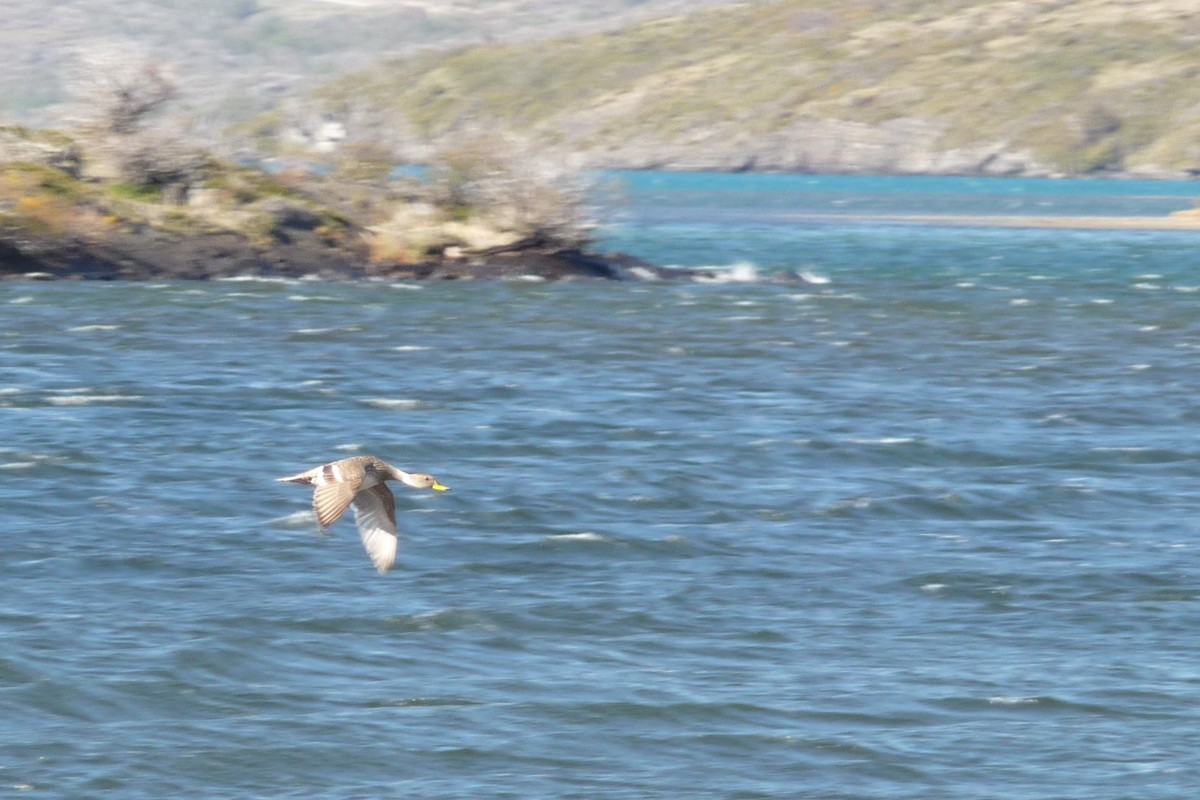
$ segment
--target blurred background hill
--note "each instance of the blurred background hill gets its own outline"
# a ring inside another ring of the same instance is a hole
[[[119,4],[98,0],[5,0],[0,23],[0,52],[5,53],[5,69],[0,72],[0,115],[20,124],[53,124],[71,115],[71,102],[87,88],[97,66],[119,58],[171,64],[190,112],[211,128],[268,108],[282,96],[350,69],[365,67],[384,57],[413,53],[423,49],[499,41],[529,41],[572,32],[609,30],[654,16],[720,4],[729,0],[529,0],[203,0],[125,0]]]
[[[52,4],[11,0],[1,37],[10,64],[0,79],[1,113],[22,122],[66,117],[73,96],[108,54],[123,53],[173,64],[192,130],[220,139],[229,150],[300,158],[365,141],[381,144],[403,161],[419,162],[464,136],[499,130],[519,135],[536,147],[572,153],[592,167],[907,173],[1188,175],[1200,172],[1200,6],[1193,0],[758,0],[754,2],[509,0],[505,2],[349,0],[220,0],[202,4],[173,0],[132,0],[119,16],[98,0],[73,0]]]

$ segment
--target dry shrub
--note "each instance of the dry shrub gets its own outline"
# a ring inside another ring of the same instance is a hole
[[[440,209],[425,203],[407,203],[398,207],[389,220],[371,227],[368,241],[370,261],[377,264],[411,264],[426,261],[442,252],[447,244],[443,228],[443,217]]]
[[[580,247],[588,243],[594,224],[586,201],[593,186],[585,174],[566,159],[539,152],[509,136],[474,134],[443,150],[432,170],[435,199],[454,220],[479,219],[520,239],[533,240],[557,247]]]
[[[119,181],[132,186],[161,189],[163,200],[180,203],[186,200],[187,190],[204,182],[212,167],[212,159],[208,154],[176,137],[146,132],[140,132],[125,137],[110,139],[108,143]]]

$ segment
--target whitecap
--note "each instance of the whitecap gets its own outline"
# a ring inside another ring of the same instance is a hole
[[[391,348],[393,351],[400,352],[413,352],[430,350],[431,348],[426,346],[412,345],[402,345]]]
[[[831,278],[808,271],[801,270],[796,274],[806,283],[817,285],[823,285],[831,283]]]
[[[695,278],[696,282],[703,283],[712,283],[716,284],[742,282],[757,282],[760,278],[757,267],[752,263],[743,261],[735,263],[726,267],[713,268],[711,274],[698,274]]]
[[[366,405],[387,410],[413,410],[419,408],[424,407],[424,402],[416,399],[396,398],[397,399],[383,398],[369,398],[359,401]]]
[[[142,396],[136,395],[97,395],[76,394],[47,398],[47,402],[53,405],[62,406],[77,406],[142,400]]]
[[[67,332],[95,332],[117,330],[122,326],[111,324],[95,324],[91,325],[85,325],[68,328]]]
[[[362,445],[357,443],[347,443],[345,444],[336,445],[334,449],[337,450],[347,452],[354,452],[362,449]]]
[[[256,283],[279,284],[294,284],[298,280],[291,278],[267,276],[230,276],[215,279],[220,282],[241,283],[248,283],[252,282]]]
[[[1038,698],[1034,697],[1004,696],[994,696],[987,699],[989,704],[1005,705],[1034,704],[1039,702]]]
[[[581,532],[579,533],[549,535],[544,538],[548,541],[575,541],[598,542],[607,542],[611,540],[595,532]]]
[[[12,299],[8,302],[11,304],[27,304],[33,302],[34,298],[31,296],[21,296]]]
[[[875,439],[850,439],[849,442],[853,444],[870,445],[885,445],[908,444],[916,442],[915,437],[882,437]]]

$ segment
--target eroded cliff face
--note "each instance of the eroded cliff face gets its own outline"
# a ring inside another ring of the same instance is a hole
[[[1049,175],[1055,171],[1040,162],[1028,151],[1014,148],[1002,141],[958,147],[948,145],[943,124],[917,118],[902,118],[876,124],[824,119],[799,119],[785,129],[753,137],[720,127],[697,129],[678,141],[652,141],[633,139],[616,146],[587,154],[596,166],[611,169],[650,169],[805,172],[809,173],[1003,175]]]

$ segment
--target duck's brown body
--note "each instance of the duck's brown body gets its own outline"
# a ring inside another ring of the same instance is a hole
[[[446,488],[428,474],[403,472],[374,456],[358,456],[333,462],[278,480],[315,486],[313,505],[319,525],[324,529],[337,521],[352,504],[355,510],[355,520],[365,548],[380,573],[386,572],[394,566],[398,542],[395,515],[395,500],[385,481],[396,480],[414,488],[429,488],[444,492]]]

